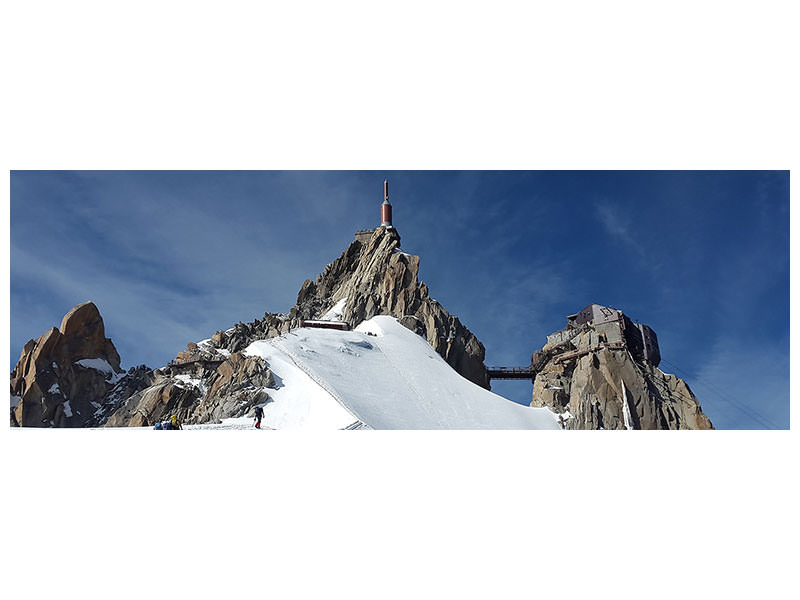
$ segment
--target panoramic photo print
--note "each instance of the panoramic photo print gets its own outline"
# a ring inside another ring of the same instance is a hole
[[[11,176],[11,323],[10,426],[26,428],[137,428],[154,430],[401,429],[695,430],[728,429],[789,429],[789,172],[741,171],[358,172],[354,171],[12,171]]]

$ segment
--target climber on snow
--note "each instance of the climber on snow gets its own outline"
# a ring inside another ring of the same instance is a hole
[[[159,430],[182,430],[182,424],[178,419],[176,415],[172,415],[170,419],[163,422],[158,422],[155,424],[154,429]]]
[[[255,409],[255,428],[259,428],[260,430],[261,423],[264,413],[263,408],[260,406],[256,406]]]

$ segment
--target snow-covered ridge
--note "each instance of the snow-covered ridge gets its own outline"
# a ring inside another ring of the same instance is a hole
[[[244,350],[244,354],[258,356],[268,364],[276,381],[277,389],[267,389],[272,401],[264,405],[264,424],[271,429],[342,429],[354,423],[357,419],[324,388],[316,382],[284,352],[273,344],[274,340],[260,340],[253,343]]]
[[[268,391],[273,400],[265,405],[265,424],[271,428],[297,427],[344,428],[360,422],[372,429],[560,429],[556,415],[547,409],[525,407],[484,389],[461,377],[420,337],[399,324],[394,317],[377,316],[361,324],[353,331],[300,328],[276,338],[254,342],[243,352],[263,358],[275,375],[278,389]]]

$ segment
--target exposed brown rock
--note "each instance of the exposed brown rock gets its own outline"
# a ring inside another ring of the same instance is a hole
[[[176,415],[180,421],[186,421],[200,402],[200,394],[198,388],[167,379],[157,380],[156,384],[141,391],[126,400],[109,418],[105,424],[106,427],[130,426],[132,427],[151,426],[157,422],[169,419],[172,415]]]
[[[87,358],[104,357],[116,372],[120,370],[120,358],[111,340],[105,337],[104,322],[95,304],[90,301],[76,306],[64,316],[59,330],[65,339],[67,353],[71,356],[73,361]]]
[[[226,340],[226,336],[225,332],[221,331],[217,331],[211,338],[211,342],[214,347],[219,348],[224,347],[225,342]]]
[[[27,342],[10,377],[11,395],[21,398],[14,412],[14,417],[22,427],[81,427],[88,424],[122,375],[119,356],[111,340],[105,337],[104,323],[96,306],[91,301],[76,306],[63,317],[60,329],[52,328],[37,339]],[[77,364],[81,359],[101,359],[109,365],[110,370],[106,372]]]
[[[265,388],[273,388],[275,384],[274,376],[261,358],[253,356],[246,356],[237,352],[219,366],[215,374],[207,379],[208,391],[190,419],[190,423],[218,422],[225,418],[239,417],[248,414],[255,406],[269,401],[269,396]]]
[[[220,421],[226,418],[239,417],[249,414],[255,406],[270,401],[266,388],[274,387],[275,383],[272,373],[261,358],[234,353],[215,369],[210,369],[208,365],[176,363],[156,372],[156,380],[148,387],[140,391],[117,406],[105,423],[106,427],[129,426],[150,426],[167,419],[174,414],[182,421],[194,424]]]

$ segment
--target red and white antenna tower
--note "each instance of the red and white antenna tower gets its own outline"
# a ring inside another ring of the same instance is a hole
[[[381,206],[381,226],[386,227],[393,227],[392,222],[392,207],[389,201],[388,196],[388,180],[384,180],[384,200]]]

